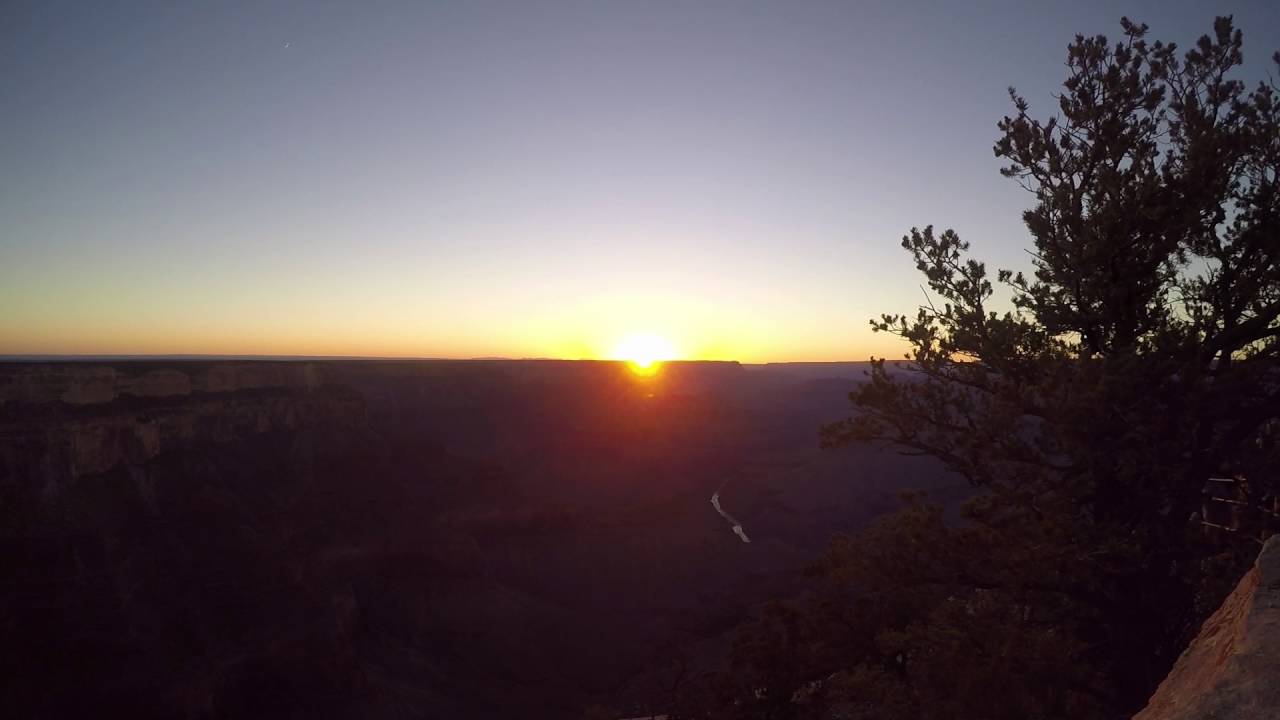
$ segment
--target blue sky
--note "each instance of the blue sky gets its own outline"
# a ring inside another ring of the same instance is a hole
[[[866,328],[869,316],[912,308],[920,301],[919,280],[897,241],[912,225],[954,226],[994,266],[1026,267],[1025,192],[1000,176],[991,148],[1013,84],[1045,115],[1064,73],[1065,48],[1076,32],[1116,35],[1121,14],[1151,24],[1153,37],[1189,44],[1220,14],[1232,14],[1245,33],[1246,77],[1259,77],[1280,41],[1280,3],[1110,3],[526,2],[504,3],[6,3],[0,10],[0,317],[0,353],[221,353],[599,357],[628,332],[665,336],[686,356],[752,360],[857,359],[898,349]]]

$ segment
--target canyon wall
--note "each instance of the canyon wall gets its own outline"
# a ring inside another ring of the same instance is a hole
[[[247,707],[276,709],[269,702],[307,709],[310,716],[365,696],[350,639],[353,602],[348,583],[313,578],[325,568],[315,548],[341,510],[362,498],[356,493],[334,500],[345,478],[360,477],[357,451],[364,436],[367,412],[364,399],[308,363],[149,362],[0,364],[0,656],[0,703],[16,717],[76,717],[99,713],[133,717],[244,717]]]
[[[273,363],[139,362],[108,365],[80,363],[0,365],[0,480],[10,492],[26,493],[38,490],[46,498],[65,483],[127,464],[140,465],[164,453],[219,443],[276,430],[289,430],[324,422],[353,427],[363,425],[366,412],[362,399],[352,391],[327,382],[321,368],[311,363]]]

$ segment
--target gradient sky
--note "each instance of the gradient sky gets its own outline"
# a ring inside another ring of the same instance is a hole
[[[901,351],[888,338],[870,334],[866,320],[879,312],[912,310],[921,299],[920,281],[897,240],[913,225],[953,226],[991,266],[1026,267],[1027,237],[1018,216],[1030,198],[1000,174],[991,149],[1012,83],[1044,114],[1064,74],[1065,47],[1076,32],[1116,34],[1122,13],[1152,25],[1153,36],[1189,45],[1218,14],[1233,13],[1245,33],[1246,64],[1256,77],[1280,42],[1280,2],[1087,3],[403,2],[14,3],[0,6],[0,353],[184,353],[602,357],[628,331],[667,336],[685,356],[753,361],[858,359]]]

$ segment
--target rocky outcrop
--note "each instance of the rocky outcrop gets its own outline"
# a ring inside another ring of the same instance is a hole
[[[1135,720],[1258,720],[1280,717],[1280,536],[1273,536],[1265,545],[1255,564],[1222,605],[1204,624],[1199,633],[1152,696],[1146,708],[1136,715]]]
[[[310,363],[232,363],[176,362],[168,365],[147,362],[106,365],[79,363],[0,365],[0,485],[10,493],[41,495],[47,499],[68,482],[127,464],[139,466],[166,452],[181,451],[265,433],[323,424],[353,427],[364,425],[367,411],[361,397],[349,389],[325,382],[319,367]]]

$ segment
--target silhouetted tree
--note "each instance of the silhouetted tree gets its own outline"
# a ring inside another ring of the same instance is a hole
[[[1078,36],[1068,49],[1068,74],[1053,118],[1036,120],[1027,101],[1011,89],[1015,113],[1001,121],[995,153],[1035,200],[1023,217],[1034,244],[1031,276],[1000,269],[993,278],[954,231],[913,230],[901,242],[926,278],[930,300],[913,315],[885,315],[871,325],[907,340],[906,373],[892,373],[881,358],[851,398],[855,414],[822,430],[825,445],[872,442],[938,458],[980,490],[955,528],[920,500],[858,537],[838,540],[817,570],[829,585],[794,626],[811,628],[803,641],[787,640],[755,654],[820,659],[771,674],[762,660],[736,671],[752,685],[735,707],[760,703],[756,690],[802,670],[813,700],[790,711],[817,717],[1128,717],[1162,677],[1195,623],[1204,556],[1190,521],[1206,478],[1225,471],[1249,474],[1257,490],[1274,476],[1276,453],[1259,435],[1280,413],[1280,108],[1274,80],[1249,90],[1231,75],[1242,62],[1241,35],[1225,17],[1190,50],[1146,40],[1147,27],[1122,19],[1123,40]],[[1002,312],[993,301],[996,284],[1006,287],[1012,300]]]
[[[1141,701],[1170,661],[1191,620],[1196,555],[1186,526],[1210,474],[1242,470],[1264,480],[1275,459],[1256,452],[1258,433],[1280,413],[1276,367],[1280,326],[1280,114],[1274,83],[1248,90],[1230,74],[1242,61],[1241,34],[1225,16],[1184,55],[1171,44],[1146,42],[1147,27],[1124,19],[1122,42],[1078,36],[1067,52],[1069,73],[1054,118],[1034,120],[1028,102],[1011,89],[1016,114],[1002,119],[995,154],[1009,162],[1002,172],[1021,183],[1036,199],[1023,218],[1034,242],[1032,276],[1001,269],[994,278],[1012,291],[1012,310],[992,310],[993,284],[984,264],[966,257],[968,246],[955,232],[913,231],[903,240],[936,299],[913,316],[885,315],[872,326],[908,340],[910,377],[894,376],[878,360],[868,383],[851,395],[857,414],[824,430],[827,444],[874,440],[939,458],[985,492],[966,516],[1003,534],[1009,547],[1044,539],[1040,562],[1060,566],[1058,591],[1090,590],[1071,604],[1098,621],[1078,629],[1094,665],[1116,681],[1110,691],[1121,709]],[[1007,577],[1000,587],[1026,589],[1045,575],[1028,564],[1026,574]],[[1052,525],[1062,531],[1040,538]]]

